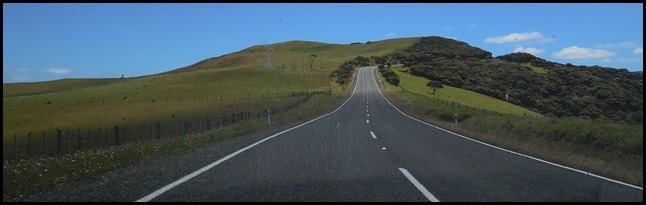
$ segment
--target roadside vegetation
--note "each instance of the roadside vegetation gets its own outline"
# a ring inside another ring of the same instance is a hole
[[[195,149],[199,149],[213,144],[260,132],[267,133],[279,131],[306,121],[332,111],[338,107],[347,94],[337,96],[321,95],[312,96],[312,99],[293,109],[273,115],[271,119],[271,126],[267,127],[267,117],[248,120],[229,126],[223,127],[209,131],[181,136],[163,138],[159,140],[148,140],[128,144],[97,149],[84,150],[69,155],[42,157],[3,162],[3,201],[18,201],[29,196],[61,185],[79,183],[86,179],[117,169],[168,155],[177,154]]]
[[[643,186],[643,125],[627,124],[622,124],[607,120],[591,120],[572,117],[560,118],[543,118],[530,115],[526,116],[515,113],[508,113],[507,110],[514,109],[512,105],[496,99],[499,103],[489,103],[485,100],[475,101],[494,105],[487,108],[497,113],[461,109],[445,103],[441,103],[430,98],[419,97],[425,95],[431,95],[432,89],[424,84],[428,81],[410,80],[415,77],[404,72],[398,72],[402,80],[400,86],[395,86],[386,82],[381,77],[382,90],[387,98],[403,111],[412,116],[456,133],[484,142],[514,151],[557,163],[587,171],[599,175],[615,179],[639,186]],[[457,96],[468,91],[456,88],[450,89],[446,86],[437,90],[437,93],[442,93],[453,96],[452,99],[459,100]],[[458,114],[458,127],[454,123],[454,114]],[[401,70],[404,68],[395,68],[392,70]],[[415,92],[420,95],[410,95]],[[404,87],[408,92],[402,91]]]

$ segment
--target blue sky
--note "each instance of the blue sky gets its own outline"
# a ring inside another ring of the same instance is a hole
[[[276,4],[36,4],[5,4],[3,6],[3,83],[45,81],[66,78],[107,78],[153,74],[186,66],[207,58],[214,57],[241,50],[250,46],[298,40],[345,44],[353,42],[377,41],[391,38],[429,36],[439,36],[453,38],[491,52],[495,56],[521,51],[530,53],[550,61],[580,65],[597,65],[639,71],[643,70],[643,3],[601,4],[516,4],[494,3],[476,4],[472,3],[392,4]]]

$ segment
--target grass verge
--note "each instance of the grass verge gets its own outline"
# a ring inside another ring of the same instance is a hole
[[[201,148],[213,143],[217,143],[238,137],[263,131],[281,130],[293,126],[329,112],[339,106],[347,95],[317,95],[298,107],[273,115],[271,127],[267,127],[267,122],[265,118],[259,118],[245,121],[229,126],[206,132],[179,137],[166,138],[139,142],[116,147],[116,146],[100,149],[86,150],[73,154],[56,157],[42,157],[25,160],[12,161],[4,160],[3,165],[3,201],[19,201],[27,196],[70,183],[76,183],[84,179],[123,167],[164,156]]]
[[[430,99],[416,97],[408,95],[397,88],[384,82],[384,95],[402,111],[414,117],[451,131],[486,143],[560,164],[591,172],[595,174],[615,179],[639,186],[643,186],[643,125],[623,125],[605,121],[593,121],[570,118],[558,119],[550,119],[520,116],[508,114],[495,114],[457,109]],[[453,117],[456,112],[459,117],[458,128],[455,127]]]

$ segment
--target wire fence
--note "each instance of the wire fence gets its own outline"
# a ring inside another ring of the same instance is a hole
[[[321,94],[332,92],[329,90],[322,90],[318,91],[281,92],[269,93],[232,93],[216,95],[198,96],[180,96],[176,97],[168,96],[163,96],[144,98],[135,98],[125,97],[121,98],[101,99],[97,98],[83,99],[50,100],[30,100],[16,101],[12,100],[3,102],[3,106],[15,107],[36,106],[45,106],[52,105],[65,106],[98,105],[108,105],[131,104],[165,103],[191,102],[208,101],[239,100],[243,100],[247,99],[252,100],[277,98],[294,97],[305,96],[313,93],[316,94]]]
[[[277,114],[297,107],[308,101],[313,95],[331,95],[331,90],[324,91],[300,92],[293,92],[288,95],[291,97],[303,97],[293,102],[285,105],[259,110],[252,110],[244,112],[233,112],[227,115],[211,116],[196,116],[181,120],[167,120],[126,126],[120,125],[99,127],[99,128],[58,129],[39,132],[29,132],[22,136],[14,134],[12,143],[3,143],[3,160],[15,160],[43,156],[59,156],[73,153],[83,150],[103,148],[112,146],[116,146],[149,140],[160,140],[166,138],[185,136],[191,134],[198,133],[230,126],[247,120],[261,118],[267,118],[271,115]]]
[[[469,110],[490,114],[495,114],[499,115],[503,114],[503,113],[485,109],[483,109],[479,107],[466,105],[459,102],[448,100],[442,99],[427,95],[413,92],[405,89],[405,88],[401,86],[397,86],[402,89],[401,90],[407,94],[407,95],[426,99],[438,102],[439,103],[445,105],[449,105],[453,108],[461,109],[465,110]],[[531,116],[531,114],[526,114],[524,112],[522,116]],[[533,116],[536,117],[542,117],[542,115],[540,116]],[[510,113],[506,113],[508,114],[512,114],[511,111]]]

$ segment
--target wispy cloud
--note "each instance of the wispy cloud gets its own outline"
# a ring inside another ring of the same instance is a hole
[[[477,26],[476,24],[469,24],[465,26],[468,28],[473,28]]]
[[[51,73],[58,74],[66,74],[71,72],[72,71],[71,69],[61,68],[50,68],[46,69],[46,71]]]
[[[15,69],[19,71],[24,71],[25,72],[30,70],[27,68],[17,68],[19,69]]]
[[[640,48],[637,48],[633,50],[633,54],[642,54],[643,56],[643,47],[638,47]]]
[[[459,40],[458,39],[457,37],[445,37],[447,38],[455,40]]]
[[[618,43],[612,44],[612,43],[597,45],[594,47],[601,48],[614,48],[627,49],[636,47],[636,45],[635,43],[631,41],[627,41],[627,42]]]
[[[552,56],[556,58],[573,59],[583,59],[598,58],[602,58],[606,57],[613,56],[616,54],[614,53],[606,50],[600,49],[595,49],[573,46],[569,46],[571,47],[564,48],[560,51],[552,54]]]
[[[544,52],[546,51],[542,49],[539,49],[531,47],[526,48],[520,47],[516,47],[518,48],[514,49],[514,52],[522,52],[531,54],[536,56],[537,55]]]
[[[490,37],[485,39],[485,43],[494,43],[498,44],[523,41],[535,40],[539,40],[542,42],[551,42],[555,40],[552,38],[548,38],[544,37],[540,32],[534,31],[535,32],[527,33],[512,33],[504,36]]]
[[[390,38],[397,36],[396,35],[396,33],[389,33],[385,35],[385,37]]]
[[[456,28],[454,27],[444,27],[443,30],[447,32],[447,33],[452,31]]]

